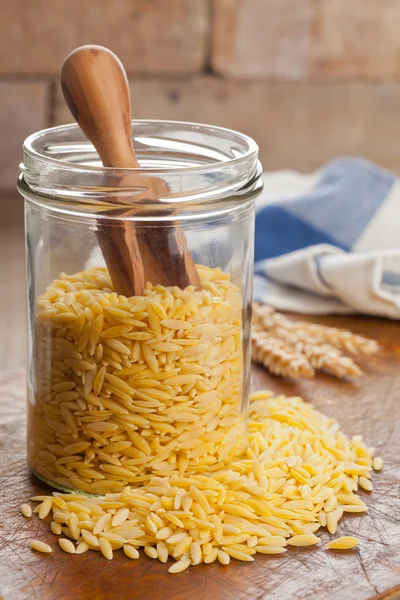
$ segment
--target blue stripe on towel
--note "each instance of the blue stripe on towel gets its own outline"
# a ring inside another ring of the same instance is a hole
[[[394,286],[399,286],[400,289],[400,273],[398,273],[387,271],[383,271],[382,278],[382,283],[387,285]]]
[[[363,159],[351,157],[332,160],[320,171],[321,175],[313,190],[306,194],[293,198],[287,198],[263,206],[256,215],[255,242],[255,261],[274,257],[317,244],[324,243],[333,245],[346,251],[350,251],[377,211],[385,201],[396,179],[392,174]]]
[[[367,160],[351,157],[336,159],[327,164],[323,169],[321,178],[314,189],[310,194],[288,201],[286,207],[313,227],[319,230],[331,232],[338,246],[352,248],[373,216],[387,197],[389,192],[395,181],[395,177],[382,169],[378,169]]]
[[[334,245],[342,248],[347,251],[349,247],[341,246],[326,233],[318,230],[281,206],[273,204],[269,204],[262,209],[256,216],[255,229],[255,262],[261,260],[278,256],[306,247],[323,243]]]

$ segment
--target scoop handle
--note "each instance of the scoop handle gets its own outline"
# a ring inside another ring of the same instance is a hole
[[[120,216],[120,221],[98,219],[98,239],[116,291],[125,295],[142,295],[146,280],[153,283],[183,288],[191,284],[198,288],[200,283],[195,264],[187,246],[185,234],[181,226],[173,221],[152,222],[150,226],[136,225],[133,219],[141,214],[140,202],[158,202],[161,196],[170,192],[168,186],[162,178],[131,172],[126,175],[126,185],[143,189],[135,197],[136,202],[127,207],[126,199],[121,201],[126,207],[112,212],[109,216]],[[105,167],[134,169],[141,167],[133,150],[131,120],[131,106],[128,80],[121,61],[109,50],[100,46],[82,46],[71,53],[64,62],[61,75],[61,84],[65,99],[74,117],[82,130],[95,147]]]
[[[61,74],[61,84],[64,97],[73,116],[82,130],[95,147],[102,161],[104,166],[118,168],[136,168],[140,167],[132,146],[131,115],[131,107],[129,85],[123,65],[116,55],[106,48],[99,46],[83,46],[73,51],[64,62]]]

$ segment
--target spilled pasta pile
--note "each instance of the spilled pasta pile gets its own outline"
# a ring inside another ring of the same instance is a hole
[[[151,476],[206,473],[218,469],[221,463],[228,463],[241,451],[245,437],[245,423],[241,405],[242,385],[248,378],[243,372],[242,333],[242,300],[239,288],[230,281],[230,276],[220,270],[197,265],[202,289],[155,286],[147,284],[144,296],[126,297],[115,293],[107,269],[95,268],[56,279],[38,299],[34,336],[34,388],[28,406],[28,460],[33,471],[44,480],[62,487],[94,494],[122,491],[127,485],[148,482]]]
[[[32,499],[41,503],[34,510],[42,520],[52,513],[51,531],[59,537],[59,546],[68,553],[80,553],[90,550],[98,550],[108,559],[112,559],[113,551],[122,548],[128,558],[138,558],[140,547],[150,557],[165,562],[171,557],[175,559],[168,572],[177,573],[192,565],[217,561],[227,566],[231,558],[253,562],[255,553],[270,554],[284,554],[290,546],[310,546],[319,543],[317,532],[323,526],[333,535],[344,513],[361,513],[367,511],[367,506],[356,493],[360,487],[367,491],[372,489],[371,477],[372,469],[379,470],[384,466],[381,458],[373,458],[374,450],[367,447],[359,435],[349,439],[340,430],[337,422],[325,416],[297,397],[274,397],[270,392],[257,392],[251,396],[248,446],[246,450],[226,467],[206,474],[154,476],[141,487],[126,487],[123,491],[98,497],[57,493]],[[332,540],[326,547],[333,549],[349,549],[357,544],[357,538],[346,536]],[[51,546],[34,539],[30,545],[37,551],[50,552]],[[27,517],[32,515],[31,506],[24,504],[20,511]]]

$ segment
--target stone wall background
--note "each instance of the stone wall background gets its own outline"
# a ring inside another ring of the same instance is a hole
[[[345,154],[362,155],[400,173],[400,0],[0,0],[0,188],[9,189],[15,186],[23,139],[37,129],[72,121],[59,91],[58,73],[64,58],[76,46],[86,43],[104,44],[114,50],[125,64],[131,82],[133,113],[136,118],[169,118],[211,123],[241,130],[258,140],[264,169],[293,168],[307,172],[333,157]]]

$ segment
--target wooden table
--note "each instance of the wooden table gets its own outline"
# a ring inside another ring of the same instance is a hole
[[[369,515],[348,517],[340,523],[339,534],[356,535],[361,541],[355,551],[334,554],[326,551],[322,546],[312,549],[293,549],[282,557],[257,556],[254,563],[240,563],[233,560],[229,568],[217,564],[197,566],[177,575],[168,575],[166,566],[144,556],[136,561],[130,561],[119,551],[111,563],[94,552],[74,556],[63,553],[56,543],[47,524],[37,519],[25,520],[19,513],[20,504],[34,494],[47,492],[46,487],[30,475],[25,460],[25,409],[24,374],[21,369],[3,371],[0,375],[1,489],[4,494],[1,529],[0,600],[26,600],[36,598],[43,600],[116,600],[146,599],[157,600],[302,600],[306,599],[327,600],[371,600],[400,598],[400,325],[383,320],[336,317],[317,321],[347,327],[380,340],[385,347],[381,354],[362,363],[368,374],[360,383],[341,382],[327,376],[320,376],[315,380],[299,383],[290,382],[271,377],[262,368],[253,367],[253,389],[269,388],[281,393],[300,395],[328,414],[337,418],[349,436],[360,432],[385,460],[385,469],[374,477],[374,489],[367,499]],[[31,551],[27,541],[34,537],[46,541],[54,547],[52,555],[39,555]],[[327,542],[328,534],[322,533],[322,540]]]

